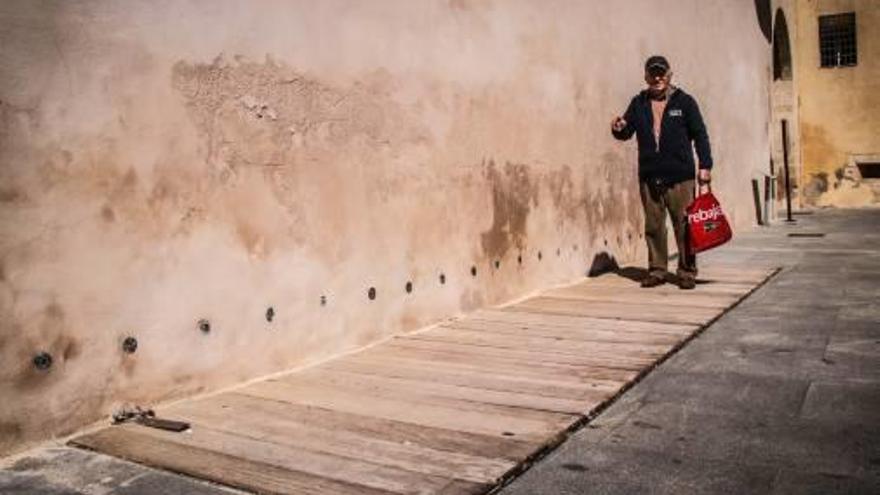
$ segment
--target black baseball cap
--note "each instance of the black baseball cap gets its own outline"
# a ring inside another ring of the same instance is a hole
[[[662,70],[664,73],[669,70],[670,66],[669,63],[665,57],[658,55],[650,56],[645,63],[645,71],[658,70]]]

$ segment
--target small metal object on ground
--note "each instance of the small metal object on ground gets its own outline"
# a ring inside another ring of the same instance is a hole
[[[788,233],[788,237],[799,238],[820,238],[825,237],[826,233],[810,233],[805,232],[801,233]]]
[[[190,429],[190,424],[186,422],[166,419],[156,418],[154,410],[148,409],[143,409],[139,407],[131,409],[124,409],[118,412],[113,415],[113,424],[116,425],[130,422],[149,427],[174,432],[182,432]]]
[[[189,423],[181,421],[164,419],[152,417],[145,417],[136,421],[137,423],[148,427],[175,432],[182,432],[187,430],[191,427]]]

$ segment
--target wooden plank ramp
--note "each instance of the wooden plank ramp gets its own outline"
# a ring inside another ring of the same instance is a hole
[[[772,268],[713,267],[703,272],[696,291],[683,292],[671,285],[645,290],[623,275],[607,274],[499,308],[481,310],[425,331],[398,336],[378,346],[307,369],[202,398],[182,402],[157,410],[160,417],[190,422],[193,428],[180,434],[132,424],[113,426],[75,438],[70,444],[256,493],[303,494],[477,494],[487,492],[533,455],[558,442],[571,429],[688,338],[727,310],[775,272]]]

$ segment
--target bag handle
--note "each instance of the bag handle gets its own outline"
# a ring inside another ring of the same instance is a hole
[[[695,198],[703,194],[701,191],[702,186],[706,186],[707,193],[712,193],[711,180],[703,182],[698,178],[695,181],[696,185]]]

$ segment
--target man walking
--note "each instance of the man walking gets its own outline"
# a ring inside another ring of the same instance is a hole
[[[699,182],[701,186],[708,186],[713,163],[707,131],[695,99],[671,84],[672,74],[668,61],[662,56],[652,56],[645,62],[645,80],[648,87],[632,99],[623,117],[616,117],[611,124],[612,135],[619,140],[628,140],[635,133],[638,144],[640,193],[645,215],[645,233],[649,257],[649,274],[641,283],[641,287],[654,287],[665,283],[668,264],[666,214],[670,214],[678,248],[678,281],[680,289],[694,289],[697,271],[696,257],[688,246],[686,208],[694,198],[695,167],[693,152],[695,147],[699,162]]]

